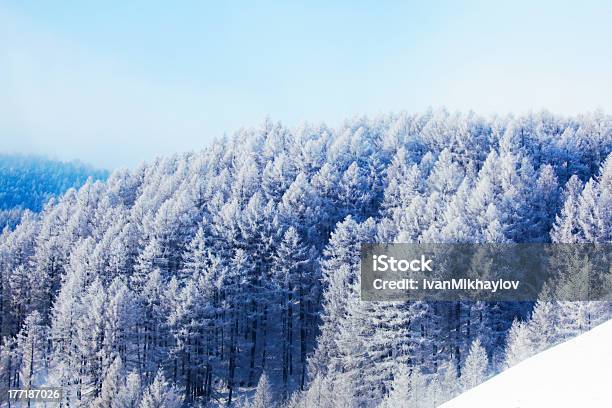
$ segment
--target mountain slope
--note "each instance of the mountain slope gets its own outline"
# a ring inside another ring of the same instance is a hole
[[[586,333],[534,356],[520,363],[443,405],[444,408],[505,407],[517,408],[540,407],[612,407],[612,394],[609,371],[612,366],[612,321],[608,321]]]

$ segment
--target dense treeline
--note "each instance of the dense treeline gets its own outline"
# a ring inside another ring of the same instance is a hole
[[[359,242],[609,242],[612,206],[612,118],[601,113],[565,118],[544,113],[525,116],[488,118],[438,111],[417,115],[395,115],[348,121],[338,129],[309,125],[289,129],[268,120],[258,129],[245,129],[203,151],[159,159],[134,171],[116,171],[105,181],[88,181],[79,190],[69,189],[58,202],[45,208],[39,218],[27,214],[13,232],[6,230],[0,239],[0,330],[2,337],[0,384],[2,388],[45,384],[63,386],[65,406],[102,407],[207,405],[228,404],[262,406],[284,402],[293,406],[396,406],[407,400],[419,406],[434,405],[481,381],[491,372],[538,350],[529,336],[517,336],[534,305],[523,303],[414,303],[359,302]],[[556,341],[588,325],[572,325],[576,315],[558,313],[568,321],[557,324]],[[522,339],[515,360],[507,360],[508,333]],[[605,318],[609,310],[603,307],[589,311],[589,325]]]
[[[17,225],[18,225],[23,215],[27,210],[17,207],[18,208],[13,208],[9,210],[0,210],[0,229],[5,229],[3,228],[7,227],[12,230]]]

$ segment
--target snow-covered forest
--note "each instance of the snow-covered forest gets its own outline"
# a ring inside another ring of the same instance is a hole
[[[18,223],[25,211],[40,212],[50,199],[63,193],[70,188],[80,188],[90,177],[94,180],[103,180],[108,176],[108,172],[104,170],[98,170],[78,162],[62,162],[35,156],[0,154],[0,230],[7,226],[12,228]]]
[[[546,112],[517,117],[451,113],[441,110],[412,115],[404,114],[352,119],[333,129],[323,125],[304,125],[290,129],[267,119],[259,128],[241,130],[201,151],[159,159],[132,171],[114,171],[106,181],[90,181],[46,206],[40,215],[26,214],[14,230],[6,229],[0,237],[0,396],[9,388],[60,386],[64,391],[64,407],[286,406],[291,407],[434,407],[527,357],[586,330],[611,317],[610,304],[591,302],[560,302],[547,292],[535,303],[431,302],[360,302],[359,297],[359,250],[361,242],[608,242],[612,241],[612,116],[597,112],[574,117],[555,116]]]

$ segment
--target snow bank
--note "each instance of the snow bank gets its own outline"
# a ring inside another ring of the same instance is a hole
[[[608,321],[586,333],[534,356],[524,361],[444,404],[442,408],[459,408],[494,407],[498,408],[559,407],[612,407],[612,377],[610,373],[612,369],[612,321]]]

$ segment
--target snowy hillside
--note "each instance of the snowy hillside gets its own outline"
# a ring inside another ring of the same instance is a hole
[[[593,323],[609,320],[608,309],[590,303],[578,308],[545,295],[534,306],[527,302],[364,302],[360,300],[360,246],[362,242],[529,243],[612,242],[612,137],[612,116],[599,113],[567,118],[546,114],[484,118],[473,114],[453,114],[443,111],[353,119],[334,129],[321,124],[289,128],[268,119],[258,128],[243,129],[199,152],[161,158],[131,171],[118,169],[103,182],[86,182],[80,189],[70,189],[38,215],[23,217],[15,229],[0,234],[0,398],[11,388],[58,386],[63,388],[63,406],[116,408],[128,406],[198,407],[239,406],[269,399],[292,408],[399,407],[431,407],[481,383],[490,367],[523,358],[582,331],[586,314]]]
[[[610,378],[607,372],[612,365],[612,321],[608,321],[586,333],[550,349],[524,361],[443,405],[444,408],[490,407],[493,403],[498,408],[508,407],[517,408],[540,407],[612,407],[612,394]]]

